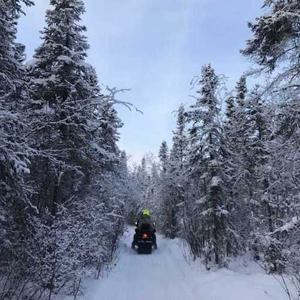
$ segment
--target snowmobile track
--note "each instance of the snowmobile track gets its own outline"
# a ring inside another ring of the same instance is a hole
[[[226,269],[207,272],[201,264],[195,263],[189,264],[185,259],[182,253],[182,248],[179,240],[170,240],[157,235],[158,249],[147,255],[141,255],[131,248],[132,239],[134,232],[134,228],[129,228],[122,239],[119,250],[119,258],[116,265],[107,276],[86,285],[86,293],[82,300],[242,300],[252,300],[256,299],[263,300],[285,300],[286,296],[278,283],[273,277],[262,273],[258,270],[254,270],[255,274],[248,274],[254,271],[248,269],[242,270],[239,265],[235,271]]]

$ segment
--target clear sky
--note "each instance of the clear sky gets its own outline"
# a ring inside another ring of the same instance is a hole
[[[139,108],[144,113],[131,112],[123,107],[118,107],[119,114],[125,124],[121,132],[120,146],[132,157],[130,162],[139,161],[144,154],[148,152],[156,153],[162,140],[167,140],[170,144],[172,131],[175,125],[175,117],[174,112],[182,102],[187,105],[192,102],[190,84],[191,79],[199,73],[203,64],[211,63],[218,74],[225,74],[228,78],[228,84],[231,89],[243,72],[251,65],[238,51],[245,46],[245,40],[251,36],[247,23],[261,14],[262,0],[85,0],[87,12],[83,18],[84,23],[88,29],[87,33],[90,46],[88,61],[96,68],[101,83],[113,87],[128,88],[132,90],[119,96],[120,100],[129,101]],[[28,16],[20,18],[18,40],[26,45],[28,59],[30,59],[34,50],[40,43],[40,35],[39,31],[43,28],[45,11],[49,4],[49,0],[35,0],[36,6],[26,10]]]

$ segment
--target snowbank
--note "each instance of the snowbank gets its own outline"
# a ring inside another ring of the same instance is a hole
[[[188,262],[182,253],[187,251],[181,241],[165,239],[158,235],[158,247],[160,248],[151,255],[139,255],[130,248],[133,231],[131,228],[125,234],[121,244],[119,261],[114,269],[105,277],[97,281],[95,280],[86,282],[86,295],[78,299],[91,300],[203,300],[284,300],[288,299],[278,281],[272,275],[267,275],[254,263],[248,264],[247,258],[241,258],[230,265],[228,269],[223,269],[212,271],[206,271],[204,267],[196,262]]]

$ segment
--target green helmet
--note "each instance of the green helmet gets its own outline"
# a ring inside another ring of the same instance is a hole
[[[142,215],[146,217],[150,217],[150,211],[147,209],[143,209],[142,211]]]

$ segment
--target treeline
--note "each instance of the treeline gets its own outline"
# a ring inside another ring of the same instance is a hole
[[[46,25],[42,32],[42,41],[31,62],[25,65],[24,46],[16,42],[17,20],[23,12],[22,7],[34,5],[31,0],[0,0],[0,299],[50,299],[57,293],[79,294],[82,277],[89,273],[99,276],[101,272],[111,261],[119,238],[123,231],[124,200],[126,201],[127,177],[126,154],[120,151],[117,145],[119,137],[118,130],[122,125],[114,106],[114,92],[101,92],[94,68],[86,62],[88,45],[85,33],[86,29],[81,23],[81,17],[84,12],[83,0],[51,0],[49,9],[46,13]]]
[[[254,73],[269,76],[268,84],[247,88],[247,76],[242,76],[222,107],[220,98],[222,81],[211,65],[203,66],[201,74],[195,83],[195,102],[185,109],[182,105],[178,110],[177,126],[174,132],[171,150],[164,141],[159,152],[160,164],[152,163],[151,168],[147,170],[145,158],[135,172],[135,181],[143,193],[143,203],[150,206],[158,217],[161,231],[170,238],[178,236],[186,240],[194,257],[203,259],[208,268],[213,264],[224,266],[229,258],[249,252],[264,265],[268,272],[287,272],[296,275],[298,287],[300,282],[300,85],[300,43],[299,39],[300,5],[299,1],[267,0],[264,5],[268,12],[249,24],[253,34],[242,53],[258,64],[260,68]]]

